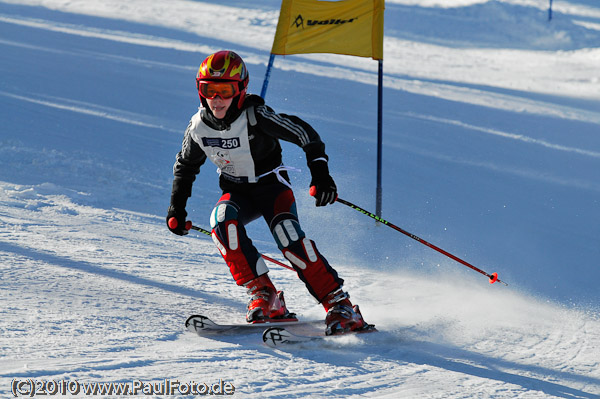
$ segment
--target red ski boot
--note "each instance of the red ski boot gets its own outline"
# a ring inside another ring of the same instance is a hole
[[[294,314],[289,312],[285,304],[284,296],[282,291],[277,292],[267,273],[246,284],[248,294],[252,295],[248,305],[248,309],[246,319],[248,323],[254,323],[280,320],[284,319],[288,321],[297,320]]]
[[[326,296],[322,303],[327,311],[326,320],[326,335],[331,335],[342,334],[351,331],[356,331],[373,329],[375,327],[366,323],[361,314],[358,305],[353,306],[349,299],[349,295],[339,288]]]

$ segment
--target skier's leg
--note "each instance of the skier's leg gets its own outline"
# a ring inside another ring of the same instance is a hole
[[[212,238],[226,262],[234,279],[238,285],[244,285],[250,281],[268,272],[268,268],[246,233],[245,224],[259,216],[253,210],[251,205],[242,196],[226,193],[220,198],[211,214],[210,223],[212,230]]]
[[[285,190],[279,192],[275,199],[271,213],[264,213],[277,244],[283,254],[292,264],[309,291],[321,303],[326,295],[340,288],[344,282],[330,265],[326,259],[318,250],[314,242],[306,236],[299,223],[296,210],[295,199],[292,191],[287,186]]]
[[[231,273],[237,284],[246,286],[248,293],[252,296],[248,304],[247,321],[251,322],[266,318],[293,317],[286,309],[282,294],[278,294],[267,273],[269,269],[246,233],[245,225],[260,216],[243,196],[227,193],[222,196],[215,207],[211,215],[212,238],[229,267]]]
[[[327,312],[326,321],[326,334],[330,335],[346,331],[366,328],[367,325],[363,319],[358,306],[353,306],[349,299],[349,295],[342,290],[343,281],[316,247],[315,242],[306,237],[299,223],[293,194],[292,190],[288,189],[277,194],[273,209],[273,215],[262,213],[268,221],[273,235],[280,249],[284,255],[292,264],[309,291],[324,307]]]

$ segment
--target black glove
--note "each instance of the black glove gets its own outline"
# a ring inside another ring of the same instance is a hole
[[[171,201],[167,214],[166,221],[169,230],[175,234],[180,235],[186,235],[190,231],[187,228],[186,221],[187,213],[185,209],[188,197],[190,197],[193,180],[185,179],[175,178],[173,182]]]
[[[333,204],[337,198],[337,188],[333,179],[330,175],[329,172],[327,161],[323,160],[315,160],[308,165],[312,176],[310,194],[315,197],[315,203],[317,207],[324,206],[328,204]]]
[[[181,208],[177,208],[171,205],[168,209],[166,220],[168,228],[173,233],[182,236],[187,235],[189,231],[186,227],[186,220],[187,214],[186,210]]]

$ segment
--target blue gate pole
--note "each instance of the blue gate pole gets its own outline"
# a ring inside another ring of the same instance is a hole
[[[552,20],[552,4],[553,0],[549,0],[549,4],[548,17],[548,21]]]
[[[261,96],[264,100],[266,93],[268,84],[270,76],[271,69],[273,65],[275,54],[271,53],[270,56],[263,84],[260,97]]]
[[[378,62],[378,91],[377,134],[377,172],[376,195],[376,215],[381,217],[382,207],[382,102],[383,80],[383,61],[381,58]]]

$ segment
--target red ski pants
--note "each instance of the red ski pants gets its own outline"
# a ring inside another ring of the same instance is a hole
[[[245,225],[262,216],[269,227],[281,251],[290,262],[309,291],[320,302],[329,293],[341,287],[343,281],[329,264],[323,255],[318,251],[314,242],[306,237],[299,224],[294,196],[292,190],[280,182],[265,184],[246,184],[243,190],[225,192],[217,203],[211,215],[212,237],[229,267],[231,273],[237,284],[242,285],[268,272],[267,266],[246,232]]]

